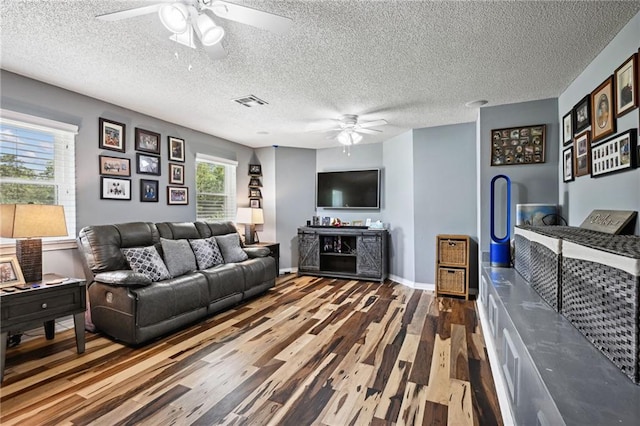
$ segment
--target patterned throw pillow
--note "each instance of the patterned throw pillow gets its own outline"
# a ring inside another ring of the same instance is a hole
[[[121,250],[132,270],[143,274],[148,277],[153,282],[171,278],[168,270],[158,252],[154,246],[148,246],[150,247],[130,248],[121,249]]]
[[[240,239],[237,233],[233,233],[220,236],[215,236],[216,241],[224,259],[224,263],[234,263],[243,261],[249,258],[248,257],[247,253],[241,248],[240,243]]]
[[[224,260],[216,242],[215,237],[211,237],[206,239],[195,239],[189,240],[197,261],[198,269],[201,270],[216,266],[224,263]]]

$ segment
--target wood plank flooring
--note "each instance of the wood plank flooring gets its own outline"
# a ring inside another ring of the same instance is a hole
[[[0,424],[5,425],[160,425],[422,425],[502,425],[502,420],[474,301],[437,298],[430,292],[414,290],[393,282],[377,283],[284,275],[268,293],[141,348],[126,347],[99,334],[87,333],[87,352],[76,354],[73,330],[58,332],[54,340],[33,339],[8,350],[4,382],[0,389]]]

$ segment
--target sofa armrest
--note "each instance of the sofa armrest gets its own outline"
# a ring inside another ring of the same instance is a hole
[[[114,286],[146,286],[151,284],[152,282],[148,277],[141,273],[130,270],[119,270],[113,271],[103,272],[95,275],[94,281]]]
[[[268,257],[270,254],[270,249],[266,247],[246,247],[242,249],[247,253],[247,254],[249,258],[255,258]]]

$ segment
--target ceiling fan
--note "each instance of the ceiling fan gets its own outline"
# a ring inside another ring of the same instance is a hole
[[[358,115],[347,114],[342,116],[337,122],[335,127],[327,129],[320,130],[320,132],[339,132],[334,136],[330,136],[331,139],[335,137],[340,143],[347,146],[359,143],[364,137],[359,133],[368,134],[376,134],[382,132],[379,130],[370,128],[388,124],[386,120],[381,119],[370,121],[358,121]]]
[[[169,39],[192,48],[196,48],[194,33],[205,51],[214,59],[220,59],[226,56],[226,51],[220,42],[224,38],[225,30],[214,22],[213,16],[234,21],[270,31],[279,34],[285,34],[290,28],[293,21],[289,18],[220,0],[166,0],[150,5],[96,16],[97,19],[105,21],[115,21],[153,13],[157,13],[163,26],[173,33]]]

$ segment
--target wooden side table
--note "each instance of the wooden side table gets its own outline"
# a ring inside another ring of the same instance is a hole
[[[86,307],[86,281],[82,279],[71,278],[61,283],[48,285],[41,282],[28,283],[29,288],[24,290],[16,289],[10,292],[4,290],[0,292],[0,382],[4,376],[4,371],[8,331],[24,331],[43,323],[46,339],[53,339],[55,334],[55,319],[73,314],[76,339],[77,352],[81,355],[85,350],[84,320]]]
[[[279,243],[273,242],[260,242],[246,246],[249,247],[265,247],[269,249],[270,251],[270,256],[274,258],[276,262],[276,269],[278,276],[279,274]]]

